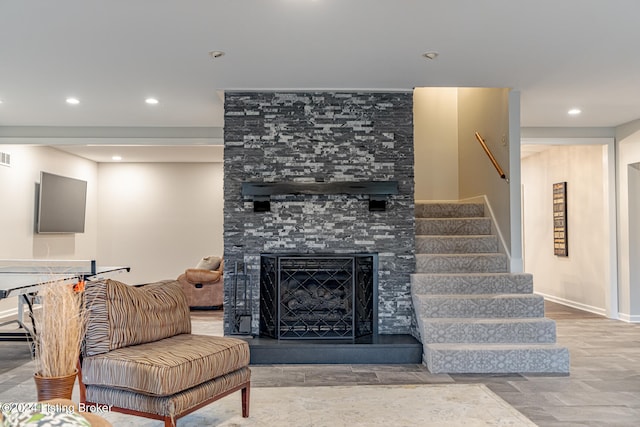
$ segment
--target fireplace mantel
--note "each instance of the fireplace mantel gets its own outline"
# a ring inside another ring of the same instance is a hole
[[[249,196],[296,195],[326,195],[330,194],[371,195],[393,195],[398,194],[398,181],[348,181],[326,182],[306,182],[283,181],[279,182],[242,182],[242,196]]]
[[[348,181],[326,182],[306,182],[282,181],[280,182],[242,182],[242,196],[253,201],[255,212],[270,212],[270,197],[276,195],[335,195],[339,194],[354,195],[369,195],[369,211],[386,211],[386,198],[390,195],[399,194],[397,181]]]

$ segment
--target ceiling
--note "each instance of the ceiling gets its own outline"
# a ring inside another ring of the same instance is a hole
[[[29,130],[40,126],[92,129],[102,145],[117,144],[133,150],[141,144],[148,153],[153,141],[121,143],[119,134],[103,129],[222,128],[224,90],[328,89],[333,90],[409,90],[415,87],[507,87],[521,92],[521,123],[523,127],[613,127],[640,118],[640,57],[638,53],[640,1],[634,0],[539,0],[526,2],[509,0],[167,0],[107,1],[101,0],[2,0],[0,10],[0,143],[48,143],[47,139],[30,137]],[[178,135],[158,142],[163,145],[194,145]],[[84,140],[77,138],[67,145],[68,150],[80,150]],[[219,145],[222,138],[210,138],[195,145]],[[580,108],[583,113],[576,117],[567,115],[569,108]],[[426,59],[422,54],[432,51],[440,53],[435,60]],[[74,95],[81,103],[69,106],[64,100]],[[150,96],[160,100],[156,106],[143,101]],[[224,51],[224,56],[213,59],[209,51]]]

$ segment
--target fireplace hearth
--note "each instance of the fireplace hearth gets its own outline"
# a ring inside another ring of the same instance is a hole
[[[261,254],[260,286],[260,335],[277,339],[331,339],[348,339],[353,340],[377,333],[377,254]]]

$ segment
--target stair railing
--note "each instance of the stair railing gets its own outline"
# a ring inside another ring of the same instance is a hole
[[[480,132],[475,132],[475,136],[478,141],[481,145],[491,162],[502,179],[504,179],[508,184],[509,180],[503,170],[490,150],[484,140],[479,133]]]

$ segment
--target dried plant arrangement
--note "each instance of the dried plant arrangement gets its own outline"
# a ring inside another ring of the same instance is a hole
[[[83,306],[83,286],[74,285],[63,281],[53,281],[42,286],[38,293],[38,297],[40,301],[40,309],[34,312],[35,335],[34,339],[35,349],[36,375],[43,377],[57,377],[75,374],[79,357],[82,340],[84,336],[85,318]]]

